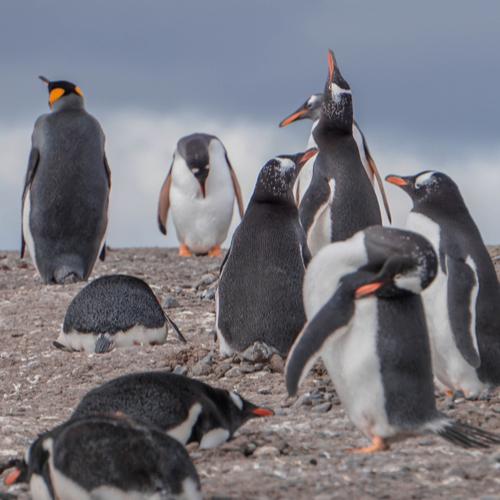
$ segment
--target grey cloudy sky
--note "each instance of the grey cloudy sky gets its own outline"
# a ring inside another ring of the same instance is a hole
[[[107,148],[113,174],[113,183],[109,243],[116,246],[176,244],[171,230],[167,241],[156,229],[155,215],[158,192],[169,165],[175,142],[182,135],[196,131],[215,133],[226,144],[248,199],[260,165],[276,154],[304,149],[310,125],[304,122],[280,131],[276,124],[311,93],[322,89],[326,75],[326,48],[334,48],[342,72],[353,88],[356,114],[381,172],[408,173],[430,168],[447,171],[458,182],[470,208],[488,242],[500,242],[500,132],[498,122],[500,114],[500,29],[500,2],[489,0],[475,2],[452,0],[410,2],[392,1],[344,1],[200,0],[196,1],[120,0],[53,1],[49,0],[3,0],[0,6],[0,205],[3,214],[0,248],[17,248],[19,240],[20,198],[34,119],[47,110],[47,92],[36,75],[77,82],[86,94],[87,109],[100,120],[107,136]],[[403,222],[409,206],[403,195],[388,187],[398,223]]]

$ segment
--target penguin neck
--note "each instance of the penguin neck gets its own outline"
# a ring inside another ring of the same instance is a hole
[[[270,193],[266,190],[257,188],[254,192],[250,201],[251,204],[267,204],[276,205],[284,207],[296,207],[296,203],[292,191],[288,192],[282,195],[277,195]]]
[[[53,108],[53,112],[63,111],[68,110],[79,110],[84,109],[84,102],[83,98],[75,94],[70,94],[63,97],[54,103]]]

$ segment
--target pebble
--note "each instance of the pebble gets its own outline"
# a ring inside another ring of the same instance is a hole
[[[171,309],[180,307],[180,304],[176,298],[168,294],[164,301],[163,306],[163,307],[167,309]]]
[[[299,397],[293,405],[295,407],[306,406],[310,406],[312,405],[312,401],[309,395],[307,394],[306,394],[299,396]]]
[[[187,367],[179,365],[176,365],[173,371],[174,374],[181,375],[186,375],[188,370],[187,371]]]
[[[272,394],[272,392],[270,388],[264,387],[263,388],[259,388],[257,391],[258,394],[264,395],[268,395]]]
[[[210,365],[205,363],[202,362],[204,361],[200,361],[194,365],[191,371],[193,376],[205,376],[211,373],[212,369]]]
[[[215,373],[216,377],[220,378],[224,376],[232,367],[230,363],[222,363],[218,365],[217,365],[215,369]]]
[[[217,280],[217,276],[210,274],[206,274],[201,277],[201,278],[197,283],[195,286],[196,289],[200,289],[199,288],[208,286],[215,282]]]
[[[325,402],[325,403],[320,404],[313,407],[313,411],[317,412],[318,413],[325,413],[331,410],[332,406],[333,405],[329,402]]]
[[[257,362],[264,362],[270,360],[274,353],[273,349],[261,342],[255,342],[253,345],[249,346],[246,350],[241,353],[241,357],[245,360],[256,363]]]
[[[284,369],[285,363],[282,357],[277,354],[273,354],[271,357],[270,361],[270,365],[271,369],[273,372],[282,373],[284,372]]]
[[[265,445],[256,449],[253,454],[253,456],[258,457],[270,456],[275,457],[281,455],[277,447]]]
[[[225,373],[225,376],[229,378],[234,378],[239,377],[243,375],[243,372],[237,367],[233,367]]]
[[[203,300],[213,300],[215,299],[216,289],[215,287],[211,288],[210,288],[201,293],[200,298]]]

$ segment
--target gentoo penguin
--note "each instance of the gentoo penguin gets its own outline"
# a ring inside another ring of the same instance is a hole
[[[457,186],[450,177],[440,172],[426,171],[416,175],[404,177],[392,175],[385,177],[387,181],[403,189],[412,198],[413,206],[408,218],[407,227],[426,236],[432,243],[439,258],[439,269],[437,278],[423,295],[427,316],[433,356],[434,372],[438,380],[451,391],[461,390],[467,397],[475,397],[488,386],[500,386],[500,290],[494,267],[479,231],[468,210]]]
[[[234,233],[230,248],[222,265],[216,295],[216,329],[221,355],[230,355],[236,351],[242,351],[257,341],[263,342],[283,355],[287,353],[293,341],[300,331],[305,321],[301,292],[304,272],[310,258],[305,235],[299,220],[297,207],[294,200],[293,187],[300,169],[317,152],[314,148],[295,155],[280,155],[268,161],[260,171],[253,194],[242,221]]]
[[[21,256],[23,258],[27,244],[32,260],[45,284],[87,280],[99,255],[104,261],[105,253],[105,239],[108,217],[108,201],[110,189],[110,172],[104,149],[105,138],[98,121],[84,109],[83,93],[79,87],[67,81],[50,81],[43,77],[39,77],[48,85],[50,113],[37,118],[32,136],[32,144],[22,198],[22,233]]]
[[[229,160],[225,147],[217,137],[208,134],[196,133],[182,138],[178,141],[169,172],[161,190],[158,209],[158,220],[160,231],[166,235],[166,230],[168,211],[171,206],[175,228],[180,245],[178,255],[185,256],[208,254],[210,256],[221,256],[220,244],[225,240],[231,222],[235,195],[239,206],[240,217],[243,217],[244,209],[241,191],[235,172]]]
[[[388,221],[392,222],[390,210],[383,183],[375,163],[370,152],[364,135],[356,121],[353,118],[352,134],[356,142],[360,158],[366,173],[373,184],[376,180],[378,186],[382,197]],[[279,126],[284,127],[294,122],[305,119],[313,120],[313,124],[309,138],[307,148],[318,147],[314,139],[313,132],[318,123],[321,116],[321,111],[324,99],[322,93],[318,93],[312,95],[295,111],[280,122]],[[312,179],[313,171],[314,159],[311,159],[301,170],[300,174],[296,182],[296,196],[297,204],[299,205]]]
[[[212,387],[200,381],[183,376],[164,372],[146,372],[126,375],[110,381],[92,390],[84,396],[73,413],[72,418],[119,411],[129,416],[159,428],[183,444],[197,441],[202,449],[215,447],[230,439],[238,428],[251,418],[274,415],[272,410],[256,406],[243,398],[237,393]]]
[[[328,77],[326,82],[320,120],[312,132],[319,149],[314,165],[312,180],[300,204],[300,219],[306,233],[308,245],[312,255],[316,254],[320,248],[331,242],[339,241],[348,238],[358,231],[372,225],[381,224],[381,213],[373,186],[365,171],[353,133],[353,117],[352,94],[349,86],[342,76],[331,49],[328,54]]]
[[[356,427],[372,440],[372,446],[353,451],[368,453],[387,449],[390,442],[407,436],[428,432],[437,434],[459,445],[485,447],[489,444],[500,443],[500,437],[452,420],[437,410],[435,404],[430,347],[422,302],[419,295],[433,280],[437,271],[437,258],[431,244],[422,235],[397,229],[374,226],[359,232],[348,240],[325,246],[311,261],[304,280],[304,303],[308,321],[292,347],[286,366],[286,382],[289,395],[295,395],[299,384],[320,355],[349,417]]]
[[[161,344],[166,341],[168,325],[172,327],[180,340],[186,342],[175,324],[164,311],[150,287],[142,279],[125,275],[111,275],[101,277],[88,284],[76,295],[68,307],[60,334],[54,345],[59,348],[72,351],[81,351],[101,353],[110,351],[115,347],[125,347],[142,344]]]
[[[28,482],[33,500],[89,500],[93,499],[108,500],[127,498],[137,500],[167,499],[201,500],[200,482],[196,470],[183,446],[159,430],[132,420],[123,415],[116,414],[112,416],[97,416],[69,421],[39,436],[28,449],[24,460],[12,461],[17,463],[5,480],[8,485],[21,482]]]

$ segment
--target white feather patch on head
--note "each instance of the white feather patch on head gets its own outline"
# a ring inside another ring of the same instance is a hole
[[[429,183],[433,180],[433,176],[435,173],[434,171],[430,171],[422,174],[417,177],[415,181],[415,186],[418,187]]]
[[[280,165],[279,169],[282,174],[284,174],[295,167],[295,163],[291,160],[287,158],[276,157],[275,159]]]
[[[238,408],[241,411],[243,408],[243,401],[241,397],[237,394],[234,392],[230,391],[229,394],[233,402]]]
[[[352,91],[349,89],[344,89],[339,86],[335,83],[332,82],[330,85],[330,91],[332,96],[335,101],[338,101],[342,96],[343,95],[352,95]]]
[[[420,273],[418,269],[415,269],[410,272],[396,275],[393,281],[396,286],[401,289],[417,294],[419,294],[422,290]]]

